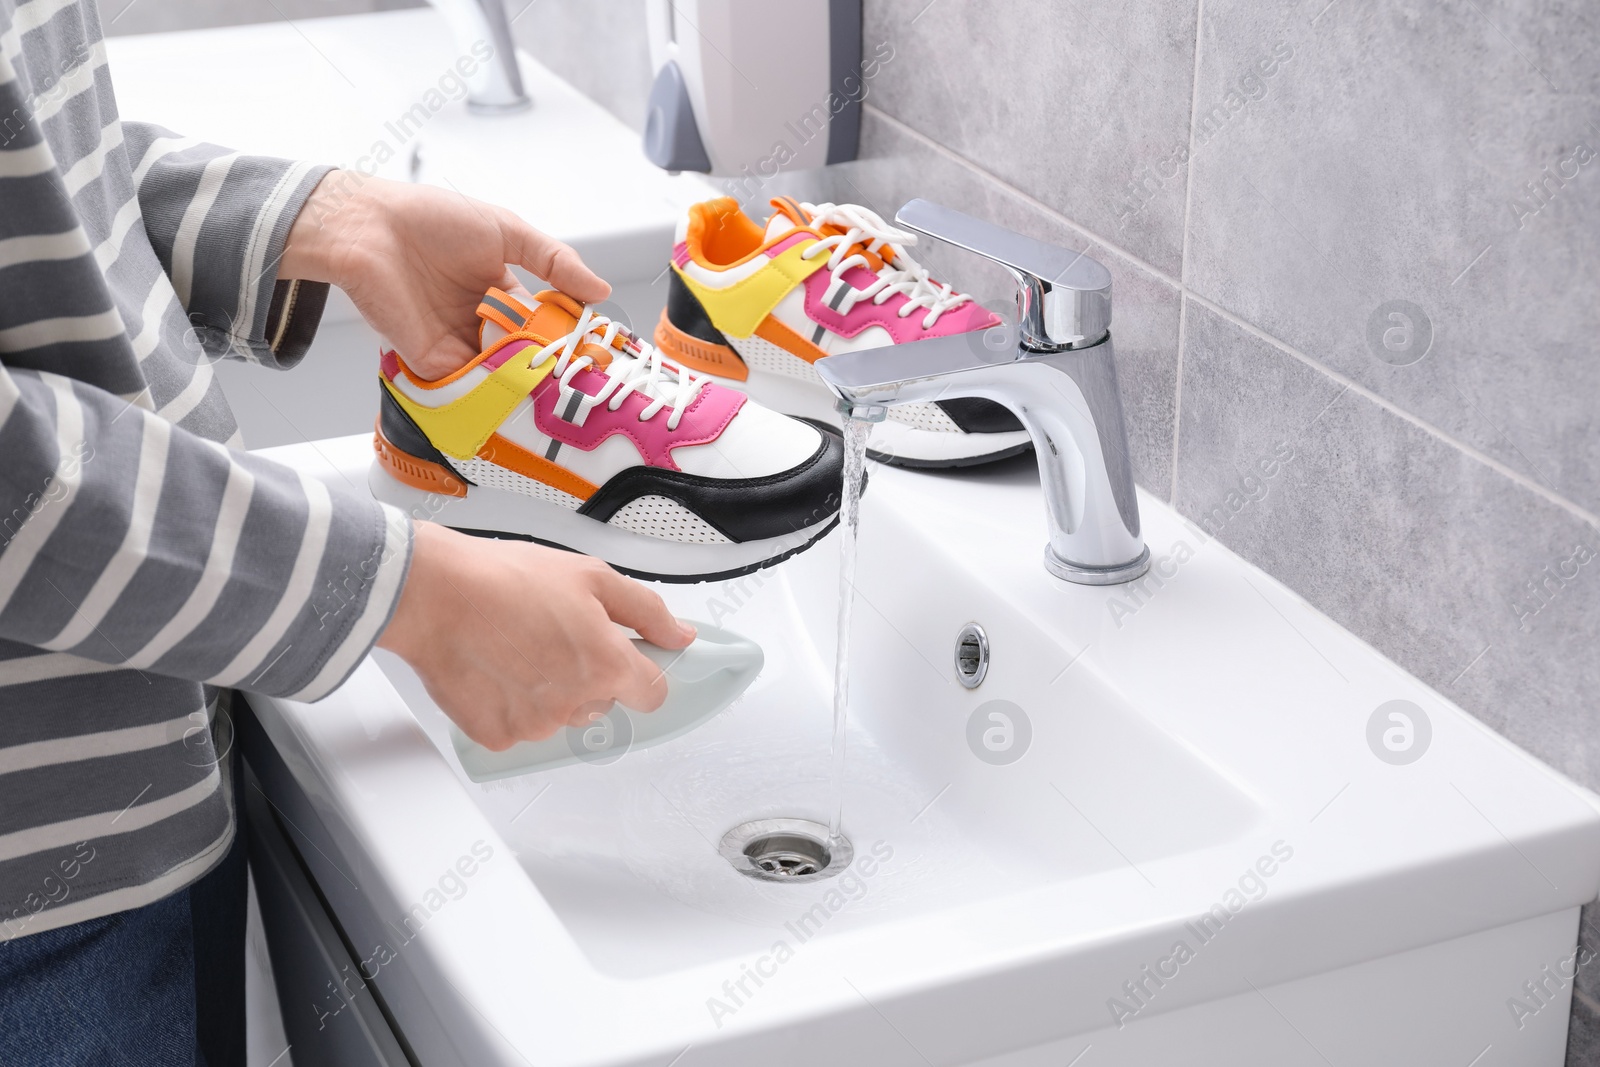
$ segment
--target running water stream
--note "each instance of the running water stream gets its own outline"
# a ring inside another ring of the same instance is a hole
[[[859,522],[859,503],[865,477],[866,442],[874,421],[882,419],[860,418],[848,413],[842,417],[845,457],[840,515],[840,578],[837,615],[837,641],[833,697],[832,778],[833,791],[829,829],[829,844],[840,840],[844,797],[849,677],[849,646],[855,587]]]

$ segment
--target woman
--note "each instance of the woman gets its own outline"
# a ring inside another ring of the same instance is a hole
[[[242,155],[118,118],[98,15],[91,0],[0,0],[0,1063],[243,1064],[243,871],[234,824],[231,763],[217,740],[230,687],[312,701],[334,689],[376,643],[406,658],[468,735],[493,747],[544,736],[615,699],[649,710],[665,696],[660,671],[630,647],[615,622],[669,648],[693,639],[654,593],[587,558],[524,544],[466,538],[230,448],[238,434],[209,362],[227,356],[289,368],[308,349],[330,284],[339,285],[410,364],[442,377],[474,356],[475,309],[487,287],[514,285],[507,264],[520,265],[584,302],[610,292],[573,252],[506,211],[433,188],[389,183],[315,165]]]

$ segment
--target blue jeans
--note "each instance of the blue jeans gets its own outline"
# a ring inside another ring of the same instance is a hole
[[[241,828],[227,857],[190,887],[144,907],[0,943],[0,1064],[33,1067],[245,1067],[244,943],[246,904],[245,843]]]

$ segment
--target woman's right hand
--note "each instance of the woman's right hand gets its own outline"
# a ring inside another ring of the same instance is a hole
[[[618,625],[629,627],[650,642],[669,649],[685,648],[695,637],[693,627],[674,618],[657,594],[594,558],[523,542],[470,537],[429,522],[415,522],[413,556],[396,611],[377,644],[399,655],[418,673],[432,698],[471,739],[495,751],[520,741],[543,739],[565,725],[581,725],[616,701],[639,711],[655,710],[666,697],[666,681],[661,669],[637,651]]]

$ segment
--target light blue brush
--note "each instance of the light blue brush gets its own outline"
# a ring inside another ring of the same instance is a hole
[[[633,645],[662,669],[669,683],[665,703],[654,712],[640,713],[617,704],[585,726],[563,728],[546,740],[522,742],[496,753],[467,738],[452,722],[450,729],[454,749],[470,780],[481,782],[540,772],[580,762],[606,764],[621,758],[626,752],[650,747],[683,735],[723,711],[755,680],[764,663],[762,648],[747,638],[712,626],[696,623],[697,639],[683,650],[669,650],[637,638]]]

